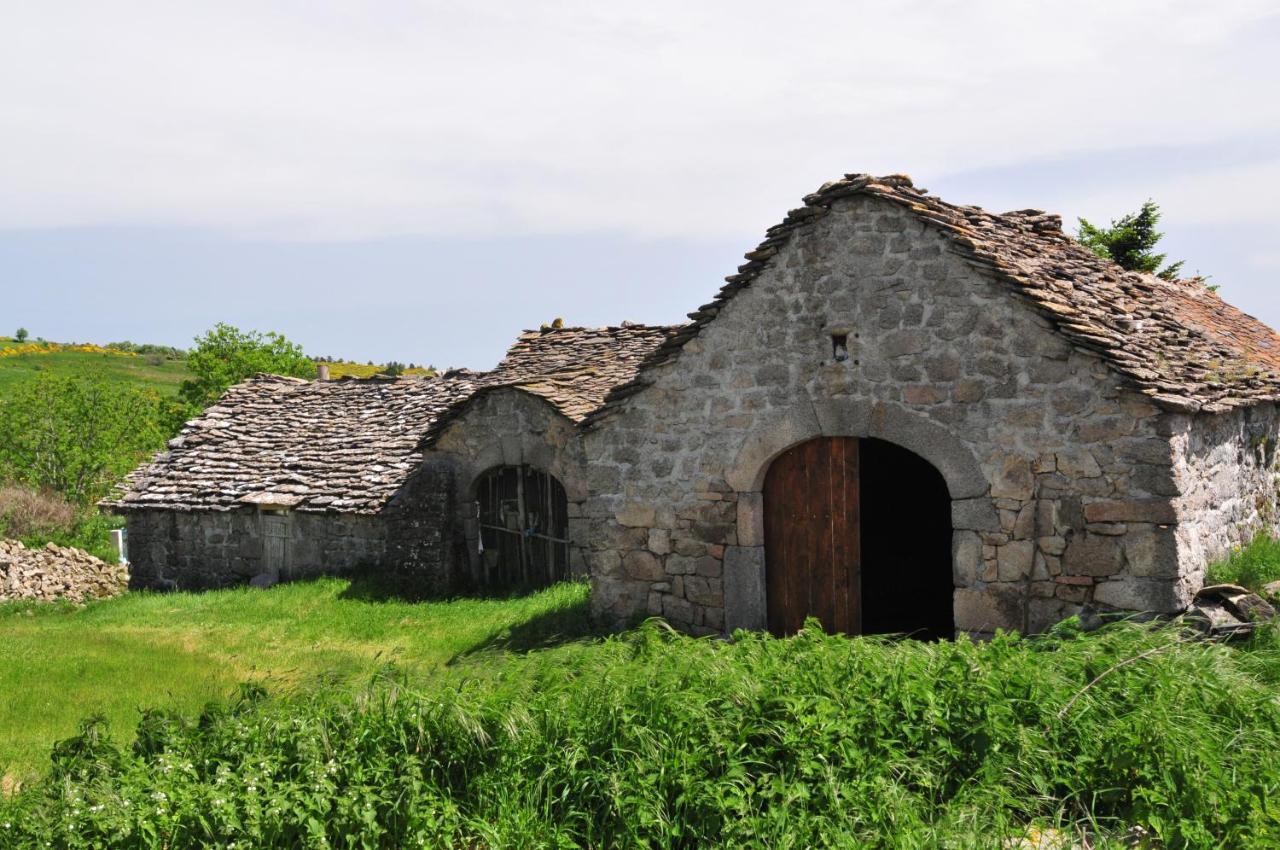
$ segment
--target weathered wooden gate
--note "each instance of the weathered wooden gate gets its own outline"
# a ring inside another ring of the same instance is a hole
[[[861,580],[860,441],[855,437],[816,438],[792,448],[775,459],[767,472],[763,492],[768,627],[776,635],[789,635],[801,628],[806,617],[815,615],[827,631],[849,634],[862,633]]]
[[[278,579],[289,577],[289,556],[290,518],[286,514],[262,512],[261,520],[262,544],[263,548],[262,571]]]
[[[567,497],[563,486],[553,476],[528,466],[506,466],[490,470],[478,483],[477,501],[479,509],[481,580],[485,587],[498,590],[542,587],[568,577],[569,543],[567,536]]]

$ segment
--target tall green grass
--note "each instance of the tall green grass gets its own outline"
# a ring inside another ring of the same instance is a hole
[[[287,584],[264,591],[246,588],[203,593],[135,593],[85,606],[0,603],[0,780],[30,782],[48,770],[51,744],[74,733],[81,718],[98,713],[109,720],[127,746],[143,707],[159,706],[196,714],[206,702],[226,697],[240,682],[255,682],[277,693],[301,687],[349,691],[390,662],[415,675],[427,675],[488,646],[534,647],[554,634],[581,633],[585,626],[586,587],[570,583],[517,599],[462,599],[415,604],[382,595],[370,587],[337,578]]]
[[[1256,537],[1246,546],[1233,552],[1225,559],[1210,566],[1206,578],[1207,583],[1231,583],[1257,590],[1266,584],[1280,579],[1280,540],[1265,534]]]
[[[278,702],[252,690],[191,720],[165,710],[145,714],[132,747],[116,745],[104,725],[94,722],[55,750],[52,775],[0,808],[2,846],[117,847],[569,848],[838,847],[946,848],[1003,847],[1035,825],[1093,833],[1093,846],[1119,846],[1118,837],[1141,825],[1168,848],[1280,847],[1280,701],[1280,637],[1268,631],[1244,649],[1188,640],[1177,628],[1122,624],[1081,636],[1067,625],[1045,638],[926,643],[832,637],[810,629],[789,640],[739,633],[735,642],[686,638],[653,623],[626,635],[525,654],[480,653],[432,682],[385,676],[357,696],[314,692]]]

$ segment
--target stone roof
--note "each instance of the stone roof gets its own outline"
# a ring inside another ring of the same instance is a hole
[[[602,404],[611,389],[633,379],[639,366],[669,337],[684,327],[626,323],[603,328],[565,327],[523,332],[485,382],[484,390],[513,387],[544,398],[575,423],[580,422]]]
[[[611,386],[631,379],[639,365],[674,329],[662,327],[626,325],[601,329],[567,328],[524,332],[493,372],[451,371],[439,377],[367,378],[314,381],[260,374],[229,389],[217,403],[187,424],[165,451],[127,477],[121,495],[103,504],[118,509],[226,510],[254,506],[290,508],[305,511],[376,513],[422,462],[428,436],[461,414],[470,398],[487,389],[513,387],[544,398],[576,423],[601,404]]]
[[[1101,258],[1062,231],[1061,217],[1033,209],[993,215],[977,207],[953,205],[914,187],[909,177],[850,174],[803,198],[804,204],[766,232],[766,237],[710,303],[689,314],[692,322],[675,332],[649,358],[632,381],[614,387],[604,405],[590,416],[589,425],[599,420],[649,383],[646,372],[678,355],[683,345],[710,323],[729,300],[752,283],[795,232],[809,228],[842,199],[862,194],[904,207],[943,235],[956,255],[1007,282],[1073,343],[1098,353],[1136,389],[1167,410],[1218,412],[1242,405],[1280,400],[1280,337],[1267,325],[1231,306],[1197,280],[1166,281],[1149,274],[1131,272]]]
[[[226,510],[242,506],[271,505],[307,511],[377,512],[422,460],[419,444],[429,426],[446,408],[473,393],[479,384],[470,378],[403,377],[312,381],[261,374],[230,388],[217,403],[189,422],[162,453],[128,477],[123,495],[105,504],[117,508],[168,508],[180,510]]]

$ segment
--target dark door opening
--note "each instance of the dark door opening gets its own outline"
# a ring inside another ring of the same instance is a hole
[[[944,478],[929,462],[906,449],[884,440],[861,439],[863,632],[867,634],[898,632],[926,640],[954,637],[951,502]]]
[[[816,616],[828,631],[850,634],[901,633],[928,640],[953,636],[950,499],[943,477],[925,459],[882,439],[817,438],[799,445],[776,458],[767,473],[764,488],[766,584],[769,629],[777,635],[793,634],[808,616]]]
[[[493,469],[481,477],[477,485],[477,499],[479,515],[481,580],[485,589],[502,591],[537,589],[568,578],[569,542],[567,538],[567,497],[563,486],[551,475],[528,466],[505,466]]]

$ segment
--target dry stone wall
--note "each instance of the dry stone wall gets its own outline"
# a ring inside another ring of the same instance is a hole
[[[697,634],[764,625],[764,562],[761,485],[770,460],[790,446],[816,436],[872,436],[895,442],[925,457],[944,474],[953,501],[955,616],[957,629],[988,634],[997,627],[1036,631],[1090,603],[1167,611],[1185,606],[1192,592],[1177,572],[1172,449],[1163,415],[1144,397],[1121,387],[1118,377],[1093,354],[1074,347],[1004,284],[950,252],[948,243],[903,208],[868,196],[840,201],[829,214],[794,233],[750,287],[738,293],[676,358],[650,371],[651,383],[583,437],[589,498],[583,503],[580,540],[593,580],[595,613],[614,624],[655,614]],[[849,359],[836,361],[831,336],[847,332]]]
[[[417,597],[442,596],[460,588],[454,568],[463,541],[455,522],[455,476],[452,467],[424,463],[410,478],[378,516],[385,524],[386,544],[380,560],[376,562],[380,578],[406,596]],[[367,554],[363,560],[371,561]]]
[[[202,511],[180,512],[153,510],[130,511],[128,515],[128,543],[132,587],[199,590],[241,585],[264,571],[262,529],[263,517],[253,509],[226,511]],[[378,516],[295,512],[288,516],[287,565],[280,575],[281,580],[351,573],[383,562],[386,546],[386,521]]]

